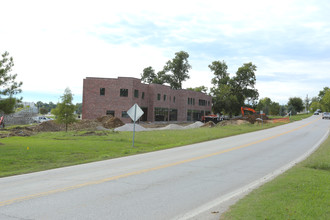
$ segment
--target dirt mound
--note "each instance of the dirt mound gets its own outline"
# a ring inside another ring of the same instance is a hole
[[[120,119],[116,117],[113,117],[108,120],[102,123],[103,125],[103,127],[110,129],[119,127],[124,125],[124,124]]]
[[[65,129],[64,124],[62,127],[59,123],[58,125],[55,121],[47,121],[45,122],[44,122],[36,126],[34,129],[36,132],[47,132],[60,131]]]
[[[226,120],[222,121],[215,125],[217,126],[221,126],[232,125],[238,125],[245,124],[249,123],[245,120],[237,119],[239,120]]]
[[[264,115],[260,116],[262,115],[248,115],[246,120],[252,124],[254,124],[256,122],[261,121],[261,116],[263,120],[268,120],[268,117]]]
[[[210,121],[201,126],[202,127],[214,127],[215,125],[216,124],[212,121]]]

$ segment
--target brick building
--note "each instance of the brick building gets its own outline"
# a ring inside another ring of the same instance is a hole
[[[172,89],[168,86],[156,84],[142,84],[140,79],[128,77],[108,78],[100,78],[88,77],[83,80],[83,96],[82,119],[94,119],[101,116],[110,114],[119,118],[126,123],[132,121],[126,113],[136,102],[145,113],[139,120],[152,122],[157,121],[195,121],[200,120],[202,115],[206,115],[211,113],[212,97],[203,93],[183,89],[179,90]]]

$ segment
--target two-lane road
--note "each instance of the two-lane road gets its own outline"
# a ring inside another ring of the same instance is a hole
[[[172,149],[127,157],[40,172],[4,178],[0,178],[0,219],[180,219],[184,219],[198,216],[204,218],[218,217],[210,211],[217,211],[229,204],[224,202],[230,198],[237,196],[248,188],[256,185],[301,159],[318,146],[328,133],[330,125],[330,120],[323,120],[317,115],[304,120],[270,129]]]

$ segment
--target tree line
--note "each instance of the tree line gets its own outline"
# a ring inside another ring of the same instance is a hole
[[[323,111],[330,111],[330,91],[329,87],[325,87],[320,91],[318,96],[311,99],[307,96],[304,101],[298,97],[293,97],[289,98],[287,105],[281,105],[267,97],[263,98],[258,101],[259,93],[255,87],[256,81],[255,73],[258,68],[252,62],[244,63],[231,78],[228,72],[228,67],[225,61],[213,61],[208,67],[214,76],[211,81],[212,85],[209,93],[212,97],[213,104],[212,108],[214,113],[218,113],[227,114],[231,116],[240,114],[240,106],[246,106],[254,108],[258,111],[262,111],[269,115],[283,115],[288,112],[295,114],[305,109],[314,111],[320,109]],[[141,74],[141,80],[146,83],[167,84],[173,89],[182,89],[182,82],[190,78],[189,71],[192,67],[188,62],[189,54],[184,51],[176,52],[174,58],[166,62],[162,70],[156,72],[151,66],[144,68]],[[0,61],[0,113],[8,114],[13,112],[15,106],[22,100],[13,96],[21,92],[22,82],[16,82],[17,74],[10,74],[14,65],[13,58],[9,56],[9,52],[4,52]],[[53,111],[61,112],[58,107],[64,102],[68,105],[72,106],[73,111],[77,110],[77,114],[81,114],[82,103],[78,103],[75,107],[72,103],[72,94],[70,90],[66,88],[65,93],[61,98],[63,102],[56,104],[51,102],[45,103],[38,101],[37,104],[40,113],[44,114]],[[207,93],[208,88],[204,86],[200,86],[195,88],[187,88],[190,90]]]

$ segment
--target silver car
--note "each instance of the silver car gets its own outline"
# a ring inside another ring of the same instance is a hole
[[[322,120],[323,119],[330,119],[330,113],[328,112],[323,112]]]

